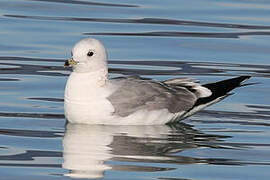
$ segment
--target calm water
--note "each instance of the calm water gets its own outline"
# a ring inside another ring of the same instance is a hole
[[[270,175],[270,94],[270,62],[270,2],[265,0],[246,0],[242,1],[226,0],[196,0],[192,1],[176,0],[163,1],[121,0],[94,1],[84,0],[1,0],[0,5],[0,136],[0,179],[11,180],[23,179],[32,180],[63,180],[77,178],[132,179],[191,180],[253,179],[268,180]],[[70,57],[70,51],[74,43],[80,39],[89,36],[94,37],[103,41],[108,50],[111,77],[136,74],[160,80],[181,76],[190,76],[200,79],[202,84],[240,75],[250,75],[254,77],[249,82],[258,82],[261,84],[240,88],[234,91],[236,94],[180,123],[172,126],[106,126],[66,125],[63,113],[63,97],[65,82],[70,71],[63,68],[64,60]]]

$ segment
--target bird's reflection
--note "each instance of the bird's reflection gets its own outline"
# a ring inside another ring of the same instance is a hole
[[[172,163],[185,164],[196,163],[197,159],[190,157],[186,157],[174,154],[183,150],[203,146],[208,146],[210,141],[216,141],[221,137],[215,136],[207,135],[193,128],[189,125],[181,123],[176,125],[170,126],[165,125],[161,126],[115,126],[91,125],[67,124],[65,134],[63,140],[63,168],[68,169],[69,173],[65,175],[76,178],[102,178],[106,170],[112,169],[130,171],[157,171],[168,170],[171,168],[142,166],[139,166],[109,164],[105,163],[109,160],[114,161],[122,161],[126,162],[131,161],[153,163]]]

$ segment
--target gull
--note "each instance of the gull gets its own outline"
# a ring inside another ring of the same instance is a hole
[[[65,90],[64,105],[65,116],[68,122],[72,123],[89,124],[118,125],[159,125],[177,122],[192,115],[208,106],[217,102],[231,95],[230,91],[237,87],[244,86],[243,82],[251,77],[249,76],[242,76],[213,83],[200,85],[198,81],[191,78],[177,78],[160,81],[142,78],[138,76],[133,76],[113,78],[109,79],[108,76],[107,53],[105,48],[99,40],[91,38],[85,38],[76,43],[72,50],[72,57],[66,61],[64,66],[72,67],[72,71],[67,81]]]

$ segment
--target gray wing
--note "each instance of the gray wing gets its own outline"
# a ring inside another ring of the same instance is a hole
[[[185,78],[181,79],[174,79],[162,82],[159,82],[147,79],[142,79],[138,77],[128,77],[126,78],[118,78],[110,80],[112,83],[119,84],[119,88],[108,97],[109,101],[111,102],[115,109],[115,113],[123,117],[131,114],[139,110],[145,109],[150,110],[168,109],[169,112],[174,113],[184,111],[188,111],[194,105],[198,98],[198,96],[196,93],[196,89],[192,89],[192,86],[189,85],[195,82]],[[188,85],[187,82],[191,82]]]

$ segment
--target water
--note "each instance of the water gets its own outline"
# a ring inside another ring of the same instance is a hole
[[[270,2],[262,0],[255,1],[205,0],[190,1],[176,0],[164,1],[118,0],[97,1],[23,0],[0,0],[0,97],[0,179],[10,180],[19,179],[30,179],[52,180],[80,178],[127,179],[158,179],[167,180],[186,179],[190,180],[219,179],[269,179],[270,151],[270,108],[269,104],[270,76],[269,51],[270,29]],[[258,82],[261,84],[240,88],[234,91],[236,94],[178,124],[171,126],[98,126],[66,125],[63,113],[63,92],[69,70],[63,68],[64,60],[70,57],[70,51],[74,43],[80,39],[89,36],[94,37],[103,41],[108,50],[111,77],[136,74],[160,80],[182,76],[189,76],[200,79],[202,84],[240,75],[250,75],[254,77],[249,82]]]

